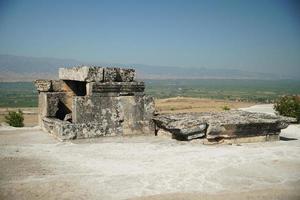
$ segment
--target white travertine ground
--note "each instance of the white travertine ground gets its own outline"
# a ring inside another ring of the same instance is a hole
[[[59,142],[49,135],[35,128],[17,129],[0,128],[0,199],[137,199],[300,199],[300,125],[291,125],[281,133],[282,139],[276,142],[258,143],[235,145],[203,145],[195,142],[181,142],[160,137],[150,136],[120,137],[104,138],[66,142]],[[246,110],[259,111],[263,110],[260,105]]]
[[[264,113],[268,114],[275,115],[275,112],[273,108],[274,105],[272,104],[258,104],[260,105],[256,105],[244,108],[240,108],[240,110],[242,110],[250,112],[257,112]]]

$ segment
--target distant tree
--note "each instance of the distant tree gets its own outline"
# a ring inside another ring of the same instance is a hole
[[[23,121],[24,121],[23,113],[20,109],[18,112],[13,111],[9,112],[9,113],[6,117],[5,115],[5,120],[10,126],[17,127],[23,127],[24,125]]]
[[[299,123],[300,121],[300,96],[283,96],[276,100],[274,107],[275,111],[280,115],[286,116],[288,117],[292,117],[296,118]]]

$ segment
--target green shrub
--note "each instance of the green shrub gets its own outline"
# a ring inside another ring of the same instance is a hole
[[[300,97],[298,96],[284,96],[282,97],[281,97],[275,102],[274,107],[275,110],[278,114],[289,117],[293,117],[297,119],[298,123],[300,120]]]
[[[230,107],[226,105],[221,108],[225,111],[231,110],[230,109]]]
[[[17,112],[13,111],[11,112],[6,116],[5,117],[6,122],[11,126],[16,127],[22,127],[24,126],[24,122],[23,124],[24,119],[23,114],[21,110],[20,110]]]

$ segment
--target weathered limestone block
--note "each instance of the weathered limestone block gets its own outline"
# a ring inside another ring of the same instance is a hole
[[[155,108],[155,102],[153,97],[151,96],[146,95],[142,98],[144,98],[144,120],[151,120],[152,122],[153,115],[154,117],[156,111]]]
[[[39,119],[40,117],[39,123],[43,117],[53,117],[64,118],[64,116],[60,116],[61,113],[70,113],[72,109],[72,105],[70,101],[71,98],[72,100],[72,94],[63,92],[40,92],[39,95]]]
[[[205,133],[207,126],[206,122],[201,119],[200,119],[186,115],[178,114],[179,115],[174,114],[176,115],[164,115],[158,116],[154,118],[154,121],[157,127],[160,128],[164,129],[172,133],[173,134],[173,138],[180,140],[188,140],[198,138],[205,136]]]
[[[135,80],[135,71],[134,69],[116,68],[104,68],[104,82],[131,82]]]
[[[46,118],[48,114],[47,113],[47,97],[45,92],[40,92],[38,95],[38,119],[39,127],[40,125],[43,129],[43,125],[42,121],[45,116]]]
[[[232,111],[228,112],[224,112],[215,114],[210,117],[204,114],[203,117],[207,118],[209,126],[206,133],[206,137],[209,139],[222,138],[229,138],[246,137],[266,135],[278,135],[282,129],[286,128],[290,124],[288,123],[296,122],[294,118],[290,118],[286,117],[269,115],[267,114],[246,112],[244,111]]]
[[[39,92],[72,92],[72,88],[68,85],[66,81],[60,80],[43,80],[39,79],[41,80],[35,80],[34,82],[35,86]]]
[[[88,138],[93,138],[103,136],[111,136],[120,135],[120,131],[119,129],[115,129],[111,127],[107,124],[95,123],[71,123],[67,121],[63,121],[55,118],[51,118],[45,117],[47,118],[43,118],[44,130],[47,131],[56,137],[61,140],[79,139]]]
[[[136,74],[134,69],[129,69],[119,68],[118,71],[117,81],[120,82],[131,82],[135,80],[135,76]]]
[[[52,86],[51,91],[54,92],[72,92],[71,88],[68,85],[65,81],[61,80],[51,80]]]
[[[89,66],[78,66],[80,67],[66,68],[60,68],[59,71],[59,79],[66,80],[82,81],[89,82],[99,82],[103,81],[103,67]]]
[[[59,79],[66,80],[80,81],[89,82],[131,82],[135,80],[135,71],[134,69],[130,69],[112,68],[108,67],[88,66],[77,66],[79,67],[67,68],[60,68],[59,71]]]
[[[40,103],[39,108],[41,108],[40,112],[43,117],[55,117],[58,110],[58,104],[60,99],[63,99],[64,93],[56,93],[48,92],[50,93],[41,92],[39,95],[39,101]]]
[[[35,86],[39,92],[46,92],[51,91],[52,87],[52,81],[50,80],[46,80],[38,79],[40,80],[35,80],[34,82]]]
[[[145,106],[145,96],[124,96],[114,97],[92,96],[86,96],[84,97],[74,97],[73,104],[73,114],[72,118],[74,123],[99,123],[106,124],[113,129],[119,130],[118,132],[123,135],[149,133],[149,131],[154,130],[151,118],[148,112],[154,112],[154,108],[150,105]],[[147,113],[145,113],[145,108],[147,109]]]
[[[91,96],[87,96],[79,97],[81,96],[76,96],[73,100],[73,114],[72,118],[74,123],[86,123],[90,122],[107,123],[117,123],[124,120],[120,114],[119,101],[120,100],[116,97],[105,97]]]
[[[154,98],[151,96],[146,95],[142,98],[144,98],[144,122],[145,120],[148,124],[147,128],[148,127],[149,128],[148,132],[153,133],[155,132],[155,125],[153,119],[152,119],[155,114],[156,116],[155,103]]]
[[[104,82],[112,82],[117,81],[118,75],[118,68],[105,68],[104,71]]]
[[[86,84],[88,85],[86,86],[87,90],[87,95],[92,95],[98,93],[112,93],[116,95],[114,96],[131,95],[142,93],[144,92],[145,86],[144,82],[103,82],[105,83],[97,82],[91,82]]]
[[[218,140],[224,138],[230,139],[252,137],[260,136],[271,137],[270,135],[278,135],[282,129],[287,127],[289,123],[296,122],[297,119],[258,113],[253,113],[242,111],[227,111],[225,112],[190,113],[176,114],[167,114],[154,117],[154,120],[158,128],[161,128],[171,132],[177,139],[192,139],[195,137],[205,137],[209,140]]]
[[[43,130],[48,132],[57,138],[61,140],[66,140],[75,139],[77,135],[76,130],[75,132],[74,124],[70,123],[69,122],[60,120],[56,118],[50,117],[44,117],[42,120],[43,126]]]
[[[140,134],[144,132],[143,127],[145,126],[144,119],[144,100],[143,96],[122,96],[118,97],[119,100],[120,114],[121,112],[124,120],[122,124],[123,131],[125,135],[132,134]]]

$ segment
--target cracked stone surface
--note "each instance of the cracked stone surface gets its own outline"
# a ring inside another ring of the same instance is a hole
[[[178,139],[195,139],[188,137],[198,134],[199,137],[204,136],[208,139],[223,138],[230,138],[245,137],[265,135],[270,135],[279,134],[281,130],[287,127],[291,123],[296,122],[297,119],[280,116],[271,115],[262,113],[256,113],[237,110],[232,111],[218,112],[191,113],[171,114],[164,114],[154,117],[154,120],[158,128],[161,128],[170,132]]]

